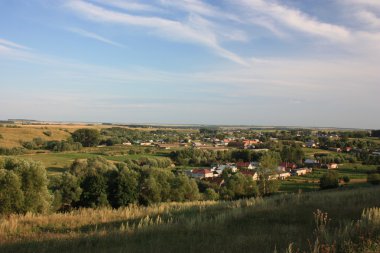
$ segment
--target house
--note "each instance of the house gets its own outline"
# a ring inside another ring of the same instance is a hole
[[[251,163],[249,162],[237,162],[236,165],[238,169],[245,168],[246,168],[250,167]]]
[[[225,169],[229,169],[233,172],[235,173],[238,170],[236,166],[232,164],[227,164],[225,165],[219,165],[213,168],[212,171],[216,172],[219,175],[223,174],[222,173]]]
[[[223,178],[219,177],[216,177],[212,178],[206,178],[205,181],[218,185],[218,186],[222,186],[224,183],[225,182]]]
[[[292,170],[297,168],[297,165],[294,163],[286,162],[282,162],[278,167],[278,171],[282,171],[282,172],[286,171],[288,172]]]
[[[255,181],[259,180],[258,179],[258,173],[255,171],[249,171],[243,170],[241,171],[240,172],[240,173],[248,177],[250,177]]]
[[[317,147],[316,143],[312,140],[305,142],[305,146],[308,148],[316,148]]]
[[[206,178],[210,178],[214,177],[214,173],[211,170],[207,169],[195,169],[191,170],[191,177],[201,179]]]
[[[278,173],[278,179],[283,180],[284,180],[289,177],[291,176],[290,172],[282,172]]]
[[[195,147],[199,147],[203,145],[202,143],[198,142],[192,142],[192,146]]]
[[[327,169],[338,169],[338,164],[336,163],[331,163],[327,164]]]
[[[251,170],[255,169],[259,166],[259,162],[251,162],[249,166],[246,168]]]
[[[346,147],[342,149],[344,150],[343,151],[347,153],[350,153],[352,151],[352,147]]]
[[[179,147],[179,144],[157,144],[156,146],[161,149],[170,150],[168,149],[177,148]]]
[[[305,175],[310,172],[308,171],[310,170],[308,170],[305,168],[299,168],[301,169],[296,169],[292,170],[291,174],[295,176],[300,176]]]
[[[311,159],[305,159],[304,164],[307,165],[312,166],[313,165],[317,165],[319,162],[317,160]]]
[[[150,146],[153,144],[150,142],[142,142],[141,141],[140,146]]]
[[[122,145],[129,146],[133,145],[132,144],[131,142],[123,142]]]

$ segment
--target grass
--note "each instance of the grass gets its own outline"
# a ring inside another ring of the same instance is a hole
[[[40,161],[47,169],[49,175],[55,175],[64,171],[66,167],[70,166],[72,162],[76,159],[80,159],[93,158],[99,156],[101,156],[108,160],[117,162],[121,162],[127,159],[138,159],[142,157],[152,157],[159,158],[163,156],[159,153],[160,154],[137,154],[131,155],[127,153],[123,155],[108,155],[101,152],[97,152],[93,148],[94,153],[82,152],[75,152],[53,153],[38,153],[16,156],[21,158],[28,159],[36,161]]]
[[[67,139],[70,135],[69,133],[60,128],[49,128],[41,126],[29,127],[22,126],[19,128],[14,128],[0,127],[0,134],[4,137],[0,141],[0,147],[12,148],[13,147],[21,147],[20,140],[25,141],[31,141],[35,138],[39,137],[47,141],[52,140],[63,140]],[[51,131],[51,137],[44,134],[45,131]]]
[[[330,230],[335,231],[361,218],[364,208],[380,207],[380,187],[364,188],[317,192],[301,194],[284,194],[264,199],[254,199],[226,202],[212,202],[165,203],[149,207],[141,207],[133,206],[116,210],[108,209],[83,209],[72,212],[46,215],[15,215],[4,218],[0,221],[0,252],[157,252],[274,252],[275,248],[280,252],[284,252],[292,242],[292,249],[300,249],[302,253],[310,250],[309,242],[314,243],[316,230],[314,216],[317,210],[328,214]],[[366,239],[379,240],[379,234],[372,234],[373,238]]]

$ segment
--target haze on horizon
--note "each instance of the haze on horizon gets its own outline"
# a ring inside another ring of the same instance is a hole
[[[380,82],[380,1],[372,0],[301,0],[180,0],[152,0],[148,1],[126,0],[40,0],[20,1],[0,1],[0,119],[23,118],[58,121],[73,121],[198,124],[322,126],[357,128],[380,128]]]

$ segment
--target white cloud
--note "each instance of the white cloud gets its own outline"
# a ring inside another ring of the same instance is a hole
[[[91,32],[78,28],[72,27],[68,27],[70,28],[66,28],[66,30],[88,38],[94,39],[101,42],[111,45],[119,47],[124,47],[122,44],[115,42],[106,38],[95,33]]]
[[[367,25],[368,25],[372,28],[380,28],[380,18],[377,16],[372,12],[364,10],[360,11],[359,11],[356,16],[363,22]]]
[[[7,46],[12,48],[25,50],[29,50],[29,48],[25,46],[21,45],[11,41],[3,39],[0,38],[0,44],[4,45],[2,46]]]
[[[205,46],[211,49],[219,55],[242,65],[247,65],[244,59],[222,47],[219,43],[216,34],[209,30],[199,29],[200,28],[197,22],[193,22],[191,19],[186,23],[174,20],[157,17],[132,15],[125,13],[113,11],[87,2],[77,0],[79,1],[68,1],[67,6],[76,12],[84,16],[88,19],[94,22],[104,22],[116,24],[139,26],[155,30],[157,35],[168,39],[186,42],[190,42]],[[195,19],[198,21],[202,19]]]
[[[250,16],[250,20],[255,19],[259,19],[259,24],[263,22],[263,17],[270,17],[271,20],[275,21],[277,27],[284,27],[310,35],[331,40],[329,41],[344,42],[350,40],[350,31],[344,27],[320,21],[316,18],[308,15],[299,10],[280,4],[276,1],[252,0],[234,0],[233,3],[237,3],[244,8],[245,12],[252,16]],[[273,23],[269,22],[263,26],[270,27],[274,24]]]
[[[154,12],[161,12],[164,11],[157,7],[151,5],[145,4],[139,2],[127,0],[128,1],[116,0],[91,0],[92,2],[101,3],[101,4],[119,8],[122,9],[130,11],[135,11]]]

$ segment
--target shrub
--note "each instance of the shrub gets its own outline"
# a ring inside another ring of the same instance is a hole
[[[49,137],[53,134],[52,133],[50,130],[45,130],[47,131],[43,131],[43,134]]]
[[[346,184],[350,182],[350,178],[348,176],[344,176],[343,179],[344,183],[346,183]]]
[[[371,173],[373,174],[368,174],[367,178],[367,182],[372,184],[375,185],[379,185],[380,183],[380,174],[378,173]]]
[[[320,187],[322,190],[325,189],[331,189],[339,187],[339,174],[335,171],[330,171],[326,173],[320,178]]]
[[[72,135],[74,142],[79,142],[85,147],[89,147],[96,146],[99,144],[100,140],[100,134],[98,130],[94,129],[77,129]]]

